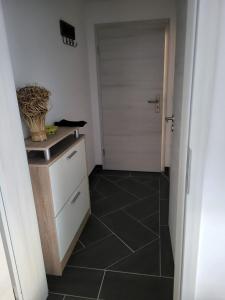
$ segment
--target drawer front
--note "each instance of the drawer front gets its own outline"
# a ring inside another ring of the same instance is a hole
[[[54,212],[56,217],[57,214],[79,185],[86,174],[86,168],[85,147],[84,140],[81,140],[78,144],[73,147],[63,155],[60,159],[50,166],[49,170],[51,185],[53,200]]]
[[[86,177],[75,192],[59,214],[55,219],[59,250],[60,260],[62,261],[71,243],[81,224],[83,219],[90,207],[89,189],[87,177]]]

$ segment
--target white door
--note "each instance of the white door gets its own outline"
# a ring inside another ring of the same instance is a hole
[[[181,0],[183,1],[177,1],[177,17],[176,21],[177,25],[176,38],[176,51],[175,74],[174,99],[173,106],[175,122],[171,152],[170,196],[169,225],[175,265],[174,294],[174,300],[180,300],[181,299],[182,270],[183,264],[183,245],[185,237],[184,235],[185,211],[186,210],[185,201],[187,185],[186,178],[187,169],[188,149],[189,132],[191,108],[192,88],[194,73],[194,64],[196,43],[195,41],[196,35],[197,1]],[[195,299],[191,297],[186,297],[189,299]],[[193,231],[189,233],[192,235]],[[194,248],[194,241],[192,245]]]
[[[97,31],[99,46],[99,57],[100,83],[102,106],[102,118],[104,153],[104,169],[128,170],[145,171],[161,171],[162,116],[164,63],[165,33],[165,24],[157,22],[130,22],[124,23],[105,25],[101,25]]]
[[[225,45],[225,1],[216,1],[206,0],[202,1],[194,0],[186,0],[187,9],[184,5],[184,0],[178,2],[178,16],[177,20],[178,36],[184,41],[177,46],[183,47],[184,54],[178,58],[180,68],[177,70],[183,70],[183,79],[178,85],[182,86],[182,92],[175,103],[179,101],[184,104],[180,106],[181,120],[181,127],[178,158],[178,170],[176,202],[177,202],[175,248],[175,289],[174,300],[198,300],[225,299],[225,287],[224,283],[225,271],[224,249],[225,221],[224,215],[225,209],[224,160],[225,146],[224,129],[225,125],[224,113],[225,109],[224,100],[225,88],[224,84],[225,72],[225,61],[224,57]],[[191,153],[187,170],[187,188],[186,196],[184,190],[185,166],[188,145]],[[189,139],[185,131],[188,127],[188,117],[190,117],[190,125]],[[183,27],[182,33],[178,31]],[[187,20],[185,25],[185,14]],[[181,291],[179,292],[179,282]],[[175,130],[177,126],[175,122]]]

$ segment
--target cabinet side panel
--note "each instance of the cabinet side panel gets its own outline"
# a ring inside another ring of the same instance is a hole
[[[44,259],[46,272],[49,274],[61,274],[61,269],[58,250],[58,245],[57,240],[55,223],[54,216],[53,204],[52,200],[51,187],[48,169],[49,168],[41,167],[30,166],[30,170],[32,182],[32,186],[34,195],[36,209],[37,213],[39,228],[41,239],[42,248]]]

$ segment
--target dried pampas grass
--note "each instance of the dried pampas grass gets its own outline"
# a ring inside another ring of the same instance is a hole
[[[33,141],[43,141],[47,139],[45,128],[45,117],[48,111],[49,105],[49,100],[50,92],[44,88],[37,86],[27,86],[17,90],[17,96],[20,109],[21,113],[29,128],[31,133],[31,137]]]

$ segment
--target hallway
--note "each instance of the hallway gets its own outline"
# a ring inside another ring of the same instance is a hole
[[[96,170],[90,177],[90,183],[92,214],[84,231],[61,277],[48,276],[48,282],[50,293],[48,300],[98,299],[109,300],[145,300],[149,299],[160,300],[171,300],[173,293],[173,262],[168,223],[169,191],[169,179],[165,174],[141,172],[111,171]]]

